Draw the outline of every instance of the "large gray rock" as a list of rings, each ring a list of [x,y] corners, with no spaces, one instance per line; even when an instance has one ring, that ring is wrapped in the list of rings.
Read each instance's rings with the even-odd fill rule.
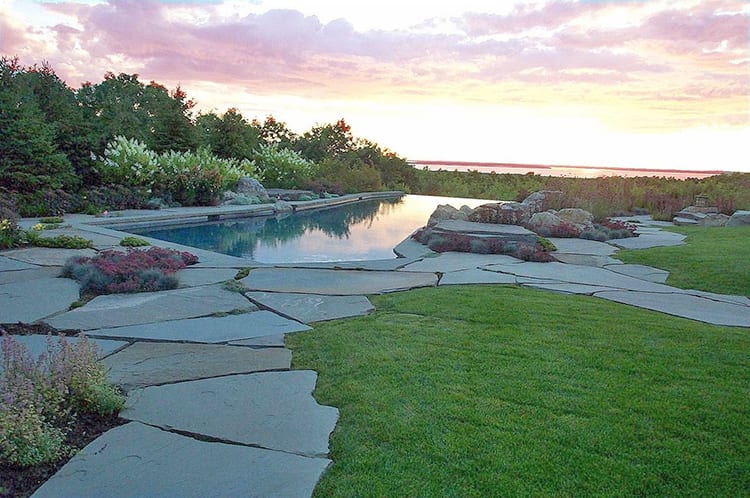
[[[142,324],[111,328],[101,328],[90,333],[100,337],[110,337],[140,340],[149,340],[206,343],[220,343],[240,340],[263,336],[311,330],[309,326],[287,319],[268,311],[257,311],[249,313],[236,314],[220,317],[208,317]]]
[[[335,270],[315,269],[285,268],[259,268],[251,271],[248,276],[241,280],[250,290],[258,291],[334,295],[359,295],[376,294],[406,290],[414,288],[433,286],[437,284],[437,276],[433,273],[409,273],[382,271]]]
[[[735,211],[728,221],[727,220],[726,226],[732,227],[735,226],[739,226],[750,225],[750,211],[744,210]]]
[[[71,304],[79,299],[79,284],[73,280],[61,278],[43,278],[31,280],[14,282],[0,285],[0,323],[23,322],[33,322],[68,309]],[[75,327],[58,327],[62,328],[77,328]]]
[[[483,223],[513,225],[525,225],[528,221],[532,213],[529,207],[520,203],[514,202],[508,202],[506,203],[490,203],[479,206],[473,210],[467,217],[468,221],[479,223]]]
[[[207,344],[194,344],[138,342],[107,358],[103,362],[108,369],[108,379],[126,390],[180,381],[193,380],[235,374],[275,370],[285,370],[290,368],[291,352],[283,348],[272,348],[256,349],[244,347]]]
[[[559,204],[563,196],[563,191],[554,191],[544,190],[542,191],[538,191],[531,194],[525,199],[521,203],[528,211],[531,214],[542,212],[555,207]]]
[[[577,208],[564,208],[566,209],[561,209],[556,212],[556,216],[565,222],[572,224],[581,231],[591,230],[595,227],[593,223],[594,219],[593,214],[585,210]]]
[[[546,211],[533,214],[526,226],[538,234],[547,237],[569,237],[574,238],[579,236],[581,232],[580,228],[560,218],[554,213],[550,211]]]
[[[447,204],[440,204],[431,215],[428,221],[428,225],[432,225],[444,220],[467,220],[467,213]]]
[[[292,454],[237,445],[201,441],[137,423],[129,423],[109,431],[85,447],[33,494],[34,498],[53,498],[66,497],[89,498],[175,497],[188,498],[218,497],[229,498],[241,496],[256,497],[284,497],[295,498],[310,497],[316,484],[323,472],[331,462],[323,458],[309,458]]]
[[[237,443],[314,457],[328,455],[328,440],[338,418],[338,409],[319,405],[312,396],[318,374],[312,371],[288,371],[238,375],[145,388],[131,391],[120,417],[160,427],[190,432]]]
[[[267,308],[305,323],[309,323],[365,315],[375,310],[371,302],[364,296],[357,295],[351,296],[328,296],[308,294],[288,293],[249,292],[244,294],[253,301]]]
[[[714,214],[709,214],[699,222],[701,226],[714,227],[721,227],[726,225],[730,218],[729,216],[719,213]]]
[[[222,289],[220,286],[202,286],[168,291],[129,294],[117,294],[98,296],[84,306],[47,320],[50,325],[59,328],[80,328],[85,330],[110,327],[116,327],[198,317],[220,312],[228,312],[237,310],[250,311],[258,309],[240,294]]]
[[[241,177],[238,181],[235,191],[239,194],[254,195],[259,197],[263,196],[268,197],[265,187],[256,179],[251,177]]]

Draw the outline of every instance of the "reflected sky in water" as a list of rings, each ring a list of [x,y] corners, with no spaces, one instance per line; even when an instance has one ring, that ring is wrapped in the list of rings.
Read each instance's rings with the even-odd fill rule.
[[[140,229],[132,232],[159,239],[249,259],[264,263],[322,262],[386,259],[395,258],[393,248],[407,237],[416,229],[426,224],[430,215],[439,204],[450,204],[457,208],[464,204],[473,207],[490,201],[486,200],[408,195],[396,200],[372,200],[339,207],[278,217],[258,217],[186,226],[166,227],[150,230]]]

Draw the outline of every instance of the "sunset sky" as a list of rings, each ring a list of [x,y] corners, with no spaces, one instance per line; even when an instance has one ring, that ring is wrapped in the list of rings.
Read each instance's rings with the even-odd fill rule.
[[[298,132],[345,117],[355,135],[366,137],[411,159],[427,159],[709,170],[750,171],[750,2],[737,0],[555,0],[538,2],[493,0],[431,1],[274,0],[160,1],[154,0],[58,1],[0,0],[0,53],[30,64],[46,60],[71,87],[86,81],[99,82],[106,71],[138,73],[142,82],[154,80],[173,88],[179,83],[201,110],[222,112],[236,106],[248,120],[272,114]]]

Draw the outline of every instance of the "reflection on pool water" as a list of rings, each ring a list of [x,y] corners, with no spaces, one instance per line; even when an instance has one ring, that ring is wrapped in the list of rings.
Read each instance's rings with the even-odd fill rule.
[[[133,233],[266,263],[322,262],[388,259],[396,257],[392,249],[417,229],[426,223],[430,215],[439,204],[450,204],[457,208],[463,205],[474,207],[490,201],[484,200],[410,195],[397,199],[364,201],[334,208],[305,212],[279,217],[256,217],[195,225],[132,230]]]

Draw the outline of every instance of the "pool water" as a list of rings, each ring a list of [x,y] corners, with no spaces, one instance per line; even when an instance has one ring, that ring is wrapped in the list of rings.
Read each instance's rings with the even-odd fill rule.
[[[397,199],[363,201],[348,205],[275,217],[256,217],[193,225],[130,230],[137,234],[270,264],[281,263],[350,261],[389,259],[397,257],[392,249],[418,228],[425,225],[430,215],[439,204],[450,204],[457,208],[463,205],[474,207],[490,201],[486,200],[410,195]]]

